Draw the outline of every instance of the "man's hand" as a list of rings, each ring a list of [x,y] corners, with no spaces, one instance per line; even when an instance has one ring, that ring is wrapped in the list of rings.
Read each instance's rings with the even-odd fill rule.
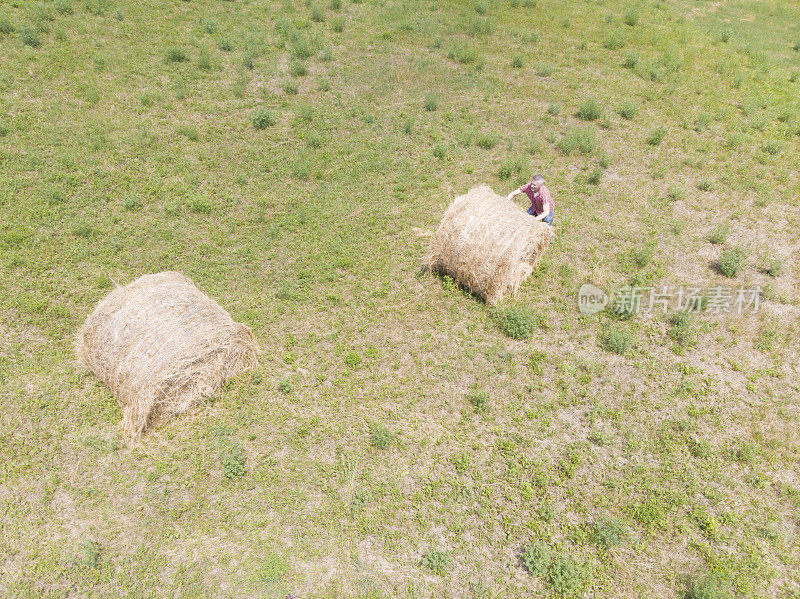
[[[512,191],[507,197],[506,195],[506,199],[510,201],[519,193],[519,189]]]
[[[541,221],[545,218],[550,214],[551,210],[549,205],[545,204],[544,209],[544,211],[536,216],[535,217],[536,221]]]

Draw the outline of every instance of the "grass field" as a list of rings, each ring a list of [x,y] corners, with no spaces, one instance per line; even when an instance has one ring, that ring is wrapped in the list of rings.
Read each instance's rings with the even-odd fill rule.
[[[665,1],[655,2],[524,0],[150,0],[0,1],[0,597],[599,597],[800,597],[800,261],[800,5],[790,0]],[[233,381],[215,397],[130,447],[120,432],[121,411],[106,388],[74,363],[73,334],[108,289],[161,269],[182,271],[255,332],[265,355],[257,372]],[[494,309],[420,266],[431,232],[452,198],[483,182],[506,194],[536,172],[544,173],[555,196],[557,235],[546,256],[515,298]],[[575,294],[586,281],[609,291],[628,285],[762,288],[760,310],[744,314],[652,312],[619,319],[611,310],[582,316]]]

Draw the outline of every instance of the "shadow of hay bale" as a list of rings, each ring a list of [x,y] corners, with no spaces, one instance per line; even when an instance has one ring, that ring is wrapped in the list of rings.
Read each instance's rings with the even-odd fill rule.
[[[176,271],[142,276],[127,286],[118,288],[107,295],[87,318],[76,339],[76,352],[79,360],[108,385],[123,408],[123,428],[132,438],[169,417],[182,412],[206,396],[213,394],[228,379],[256,366],[260,351],[250,327],[235,322],[219,304],[199,290],[189,278]]]
[[[535,220],[512,201],[496,194],[487,186],[479,186],[456,198],[446,211],[439,227],[431,242],[430,249],[425,261],[428,269],[444,272],[452,277],[457,284],[465,286],[472,292],[484,298],[488,304],[494,305],[508,295],[514,295],[522,282],[532,273],[535,265],[544,254],[553,236],[552,227]]]

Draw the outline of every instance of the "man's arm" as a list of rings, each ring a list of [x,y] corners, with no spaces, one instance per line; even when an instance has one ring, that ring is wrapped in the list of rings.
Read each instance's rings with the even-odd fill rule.
[[[543,212],[535,217],[536,220],[541,221],[549,215],[551,210],[549,204],[545,204],[543,210]]]
[[[521,193],[522,193],[522,188],[520,187],[510,193],[506,198],[506,199],[511,200],[517,195]]]

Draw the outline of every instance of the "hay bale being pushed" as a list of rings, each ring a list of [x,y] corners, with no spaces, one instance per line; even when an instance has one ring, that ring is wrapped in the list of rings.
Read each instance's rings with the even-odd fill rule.
[[[123,408],[123,427],[131,436],[137,436],[150,426],[185,410],[205,396],[213,394],[226,379],[246,371],[257,364],[259,352],[258,345],[250,328],[235,321],[219,304],[199,290],[189,278],[177,272],[163,272],[140,277],[130,284],[110,292],[87,318],[77,337],[76,349],[79,360],[108,385]]]
[[[432,240],[427,261],[430,268],[449,274],[458,284],[466,286],[470,291],[481,296],[490,304],[495,304],[508,294],[514,295],[521,283],[532,273],[533,268],[546,250],[552,237],[552,227],[534,219],[512,201],[496,194],[487,186],[480,186],[455,199],[446,211],[439,227]]]

